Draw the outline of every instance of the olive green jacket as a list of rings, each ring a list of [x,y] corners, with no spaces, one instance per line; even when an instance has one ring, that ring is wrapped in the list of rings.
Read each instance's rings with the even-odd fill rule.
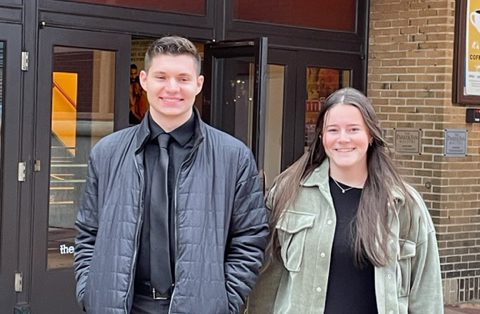
[[[330,255],[332,248],[336,223],[335,211],[329,188],[328,161],[326,161],[303,181],[297,198],[293,205],[288,208],[283,217],[276,226],[281,247],[281,261],[273,260],[260,277],[253,292],[249,297],[247,310],[247,314],[288,313],[311,314],[324,312],[325,306],[330,263]],[[389,219],[391,232],[390,240],[391,248],[390,255],[392,261],[386,267],[375,267],[375,295],[379,314],[402,314],[406,313],[431,314],[443,314],[442,288],[439,258],[434,227],[424,202],[418,192],[409,186],[415,205],[413,209],[411,228],[406,232],[401,232],[407,236],[400,237],[400,228],[405,226],[407,219],[403,196],[398,195],[398,211],[393,210]],[[269,195],[270,200],[274,196],[274,192]]]

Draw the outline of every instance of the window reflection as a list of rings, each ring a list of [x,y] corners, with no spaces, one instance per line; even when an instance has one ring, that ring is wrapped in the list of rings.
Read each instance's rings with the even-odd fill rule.
[[[279,65],[270,65],[269,63],[267,70],[267,96],[266,117],[265,140],[265,159],[264,163],[265,175],[265,184],[267,189],[271,187],[274,178],[280,174],[281,169],[283,116],[284,95],[285,73],[285,66]]]
[[[5,63],[4,59],[5,53],[5,43],[0,41],[0,164],[4,165],[3,164],[3,152],[2,148],[3,138],[3,116],[4,116],[3,112],[4,104],[4,77]],[[3,171],[4,170],[0,170],[0,199],[3,199],[1,189],[3,182]],[[2,223],[1,225],[2,209],[0,202],[0,235],[1,233],[1,229]],[[0,168],[1,169],[1,165]]]
[[[0,160],[2,160],[1,156],[3,156],[2,151],[2,145],[3,141],[2,138],[3,132],[2,128],[3,120],[3,116],[4,94],[4,71],[5,63],[4,59],[5,53],[5,43],[0,41]]]
[[[74,223],[83,192],[87,171],[88,157],[91,149],[99,139],[113,131],[115,64],[115,52],[56,46],[54,50],[54,69],[52,75],[51,157],[50,164],[49,220],[48,245],[48,268],[54,268],[73,267],[73,254],[74,238],[76,234]]]
[[[315,135],[315,128],[320,109],[326,98],[335,91],[341,88],[350,86],[350,77],[351,75],[350,70],[345,70],[328,68],[312,67],[307,67],[307,96],[305,112],[305,150],[313,142]]]
[[[224,86],[220,93],[222,93],[222,124],[223,130],[239,139],[252,149],[253,137],[253,103],[254,91],[255,65],[247,58],[238,57],[240,58],[230,58],[220,60],[221,66],[224,76]]]
[[[352,0],[325,0],[321,1],[315,0],[265,0],[261,1],[253,0],[233,0],[233,18],[239,20],[278,24],[300,27],[346,31],[355,32],[357,1]]]
[[[131,8],[144,9],[153,11],[166,12],[171,12],[191,14],[200,15],[205,15],[206,4],[204,0],[186,0],[164,1],[140,0],[72,0],[68,0],[74,2],[82,2],[98,4],[102,4],[112,6]]]

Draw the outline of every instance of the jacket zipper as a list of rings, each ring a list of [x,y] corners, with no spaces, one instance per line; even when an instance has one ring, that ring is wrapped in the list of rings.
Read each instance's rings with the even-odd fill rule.
[[[140,197],[139,216],[139,220],[137,223],[135,237],[135,245],[133,257],[132,264],[130,272],[130,278],[126,295],[126,298],[124,302],[124,309],[126,314],[128,314],[127,301],[133,285],[132,280],[132,276],[134,276],[134,272],[136,265],[136,261],[137,257],[139,240],[140,228],[142,220],[143,215],[144,203],[144,195],[143,191],[144,181],[143,177],[138,167],[137,159],[135,154],[134,161],[135,166],[137,173],[140,177],[140,187],[139,191]]]
[[[182,162],[178,175],[176,176],[175,183],[173,206],[174,212],[174,224],[175,246],[175,270],[174,287],[172,295],[170,299],[169,309],[168,312],[170,314],[171,313],[172,301],[174,297],[176,291],[175,288],[176,284],[177,264],[177,259],[176,257],[178,249],[177,225],[177,197],[178,183],[180,175],[185,164],[187,164],[193,157],[196,153],[197,150],[199,146],[202,141],[199,141],[192,149],[191,153],[190,154],[187,159]]]

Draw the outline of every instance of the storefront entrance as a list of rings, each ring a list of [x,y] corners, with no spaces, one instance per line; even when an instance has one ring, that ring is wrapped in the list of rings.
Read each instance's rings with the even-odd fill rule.
[[[75,299],[75,282],[73,268],[74,238],[76,234],[74,224],[86,177],[87,161],[91,148],[105,135],[129,126],[129,73],[136,39],[153,39],[162,34],[134,35],[126,31],[94,30],[86,23],[79,27],[68,27],[53,23],[39,23],[38,34],[31,35],[22,23],[0,23],[0,159],[1,163],[0,196],[0,313],[46,313],[50,314],[81,313]],[[314,122],[324,99],[336,89],[349,85],[364,90],[362,60],[359,54],[295,49],[270,44],[270,39],[257,37],[212,43],[205,35],[199,33],[191,39],[202,46],[204,72],[207,80],[197,105],[205,121],[237,137],[253,150],[267,190],[275,177],[301,155],[311,139]]]
[[[24,105],[23,112],[33,112],[32,127],[23,127],[27,140],[31,131],[33,147],[26,147],[24,155],[31,156],[29,160],[19,162],[19,170],[6,166],[8,162],[15,165],[21,158],[16,154],[22,134],[19,125],[27,120],[11,103],[21,100],[18,85],[10,84],[8,78],[21,82],[20,53],[14,27],[5,26],[1,43],[2,86],[7,86],[7,90],[2,91],[3,141],[9,148],[0,151],[4,157],[3,170],[3,197],[1,228],[2,234],[1,295],[0,312],[11,312],[14,307],[21,313],[81,313],[75,299],[75,281],[73,271],[74,240],[76,233],[74,223],[84,188],[89,152],[98,140],[116,130],[129,126],[128,103],[130,55],[131,36],[127,35],[46,27],[39,29],[38,76],[36,104],[31,107]],[[210,80],[210,82],[224,81],[239,83],[239,87],[224,95],[224,86],[217,86],[213,83],[207,88],[209,95],[201,99],[199,106],[207,121],[241,139],[254,151],[260,166],[263,161],[263,140],[257,140],[263,136],[261,124],[265,102],[260,103],[264,90],[258,77],[265,79],[265,72],[256,72],[261,60],[265,70],[266,54],[263,60],[258,59],[259,42],[243,48],[235,46],[223,51],[226,55],[205,51],[213,63],[208,63],[223,80]],[[224,96],[223,103],[229,98],[235,111],[219,115],[220,110],[215,106],[202,105]],[[23,193],[31,193],[30,209],[22,210],[20,201],[15,196]],[[29,259],[26,265],[32,272],[15,271],[20,263],[15,256],[25,256]],[[234,131],[230,129],[232,113],[236,122]],[[19,246],[19,241],[29,242],[31,246]],[[28,224],[19,223],[24,215]],[[240,59],[228,59],[232,54]],[[11,54],[18,57],[6,60]],[[21,302],[23,295],[29,302]],[[266,41],[261,48],[266,49]]]

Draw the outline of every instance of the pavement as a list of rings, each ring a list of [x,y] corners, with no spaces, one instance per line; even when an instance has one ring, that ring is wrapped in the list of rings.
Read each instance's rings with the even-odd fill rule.
[[[445,314],[480,314],[480,304],[461,304],[457,305],[446,305],[445,308]]]

